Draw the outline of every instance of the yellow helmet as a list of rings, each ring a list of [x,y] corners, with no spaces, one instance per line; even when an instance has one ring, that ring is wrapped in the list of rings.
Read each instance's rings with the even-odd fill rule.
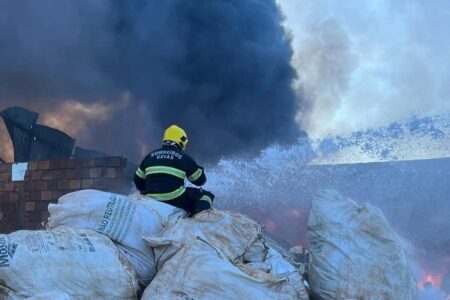
[[[172,141],[179,145],[182,150],[184,150],[185,149],[188,142],[188,140],[186,132],[181,128],[175,125],[172,125],[166,129],[164,133],[163,140],[164,141]]]

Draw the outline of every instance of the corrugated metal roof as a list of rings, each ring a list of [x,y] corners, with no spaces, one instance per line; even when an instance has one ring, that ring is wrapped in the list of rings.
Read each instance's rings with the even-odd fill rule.
[[[86,158],[105,157],[110,156],[110,155],[103,152],[91,149],[87,149],[79,147],[75,147],[74,156],[76,158]]]
[[[72,154],[73,149],[75,144],[75,140],[62,131],[46,126],[37,124],[33,126],[31,133],[33,137],[29,159],[29,161],[46,160],[69,159]]]
[[[32,139],[30,131],[37,120],[39,115],[38,113],[32,112],[29,111],[20,107],[12,107],[0,112],[0,114],[3,118],[5,122],[6,127],[10,135],[14,149],[14,162],[24,162],[28,161],[30,154]]]
[[[47,126],[36,124],[39,114],[20,107],[12,107],[0,112],[4,120],[12,141],[14,149],[14,162],[23,162],[41,160],[66,159],[70,158],[76,140],[61,131]]]

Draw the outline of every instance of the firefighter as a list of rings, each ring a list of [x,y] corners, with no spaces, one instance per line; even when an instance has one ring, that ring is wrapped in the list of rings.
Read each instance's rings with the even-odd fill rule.
[[[141,193],[159,201],[181,208],[189,212],[191,217],[199,212],[210,208],[214,199],[214,195],[210,192],[199,188],[185,187],[184,183],[186,177],[192,183],[197,186],[201,186],[205,184],[206,178],[203,167],[200,166],[188,155],[184,151],[188,142],[187,136],[184,130],[176,125],[172,125],[165,130],[162,143],[162,147],[151,152],[145,157],[136,171],[134,178],[135,186]]]

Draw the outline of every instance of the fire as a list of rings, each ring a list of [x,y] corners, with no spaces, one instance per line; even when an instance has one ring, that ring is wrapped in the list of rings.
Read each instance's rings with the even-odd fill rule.
[[[441,285],[443,277],[443,274],[428,274],[424,276],[423,276],[421,280],[418,281],[418,285],[421,289],[425,288],[427,284],[431,284],[434,287],[439,288]]]

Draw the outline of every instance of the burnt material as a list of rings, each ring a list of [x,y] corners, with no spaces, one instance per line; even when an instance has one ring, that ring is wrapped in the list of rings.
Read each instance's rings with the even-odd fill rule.
[[[33,139],[29,159],[29,161],[47,160],[66,159],[70,158],[75,142],[75,140],[63,132],[56,129],[52,128],[42,125],[34,125],[31,132]]]
[[[110,155],[103,152],[91,149],[87,149],[83,148],[77,146],[76,148],[75,146],[74,157],[77,158],[91,158],[102,157],[106,157],[110,156]]]
[[[11,138],[14,150],[14,162],[22,162],[42,160],[67,159],[71,156],[75,144],[75,140],[63,132],[43,125],[36,124],[39,114],[20,107],[11,107],[0,113],[4,120],[6,126]]]
[[[14,149],[14,162],[25,162],[29,160],[31,145],[33,139],[31,135],[31,131],[36,122],[38,118],[39,114],[27,110],[20,107],[12,107],[0,112],[0,115],[4,120],[7,129],[10,135]]]

